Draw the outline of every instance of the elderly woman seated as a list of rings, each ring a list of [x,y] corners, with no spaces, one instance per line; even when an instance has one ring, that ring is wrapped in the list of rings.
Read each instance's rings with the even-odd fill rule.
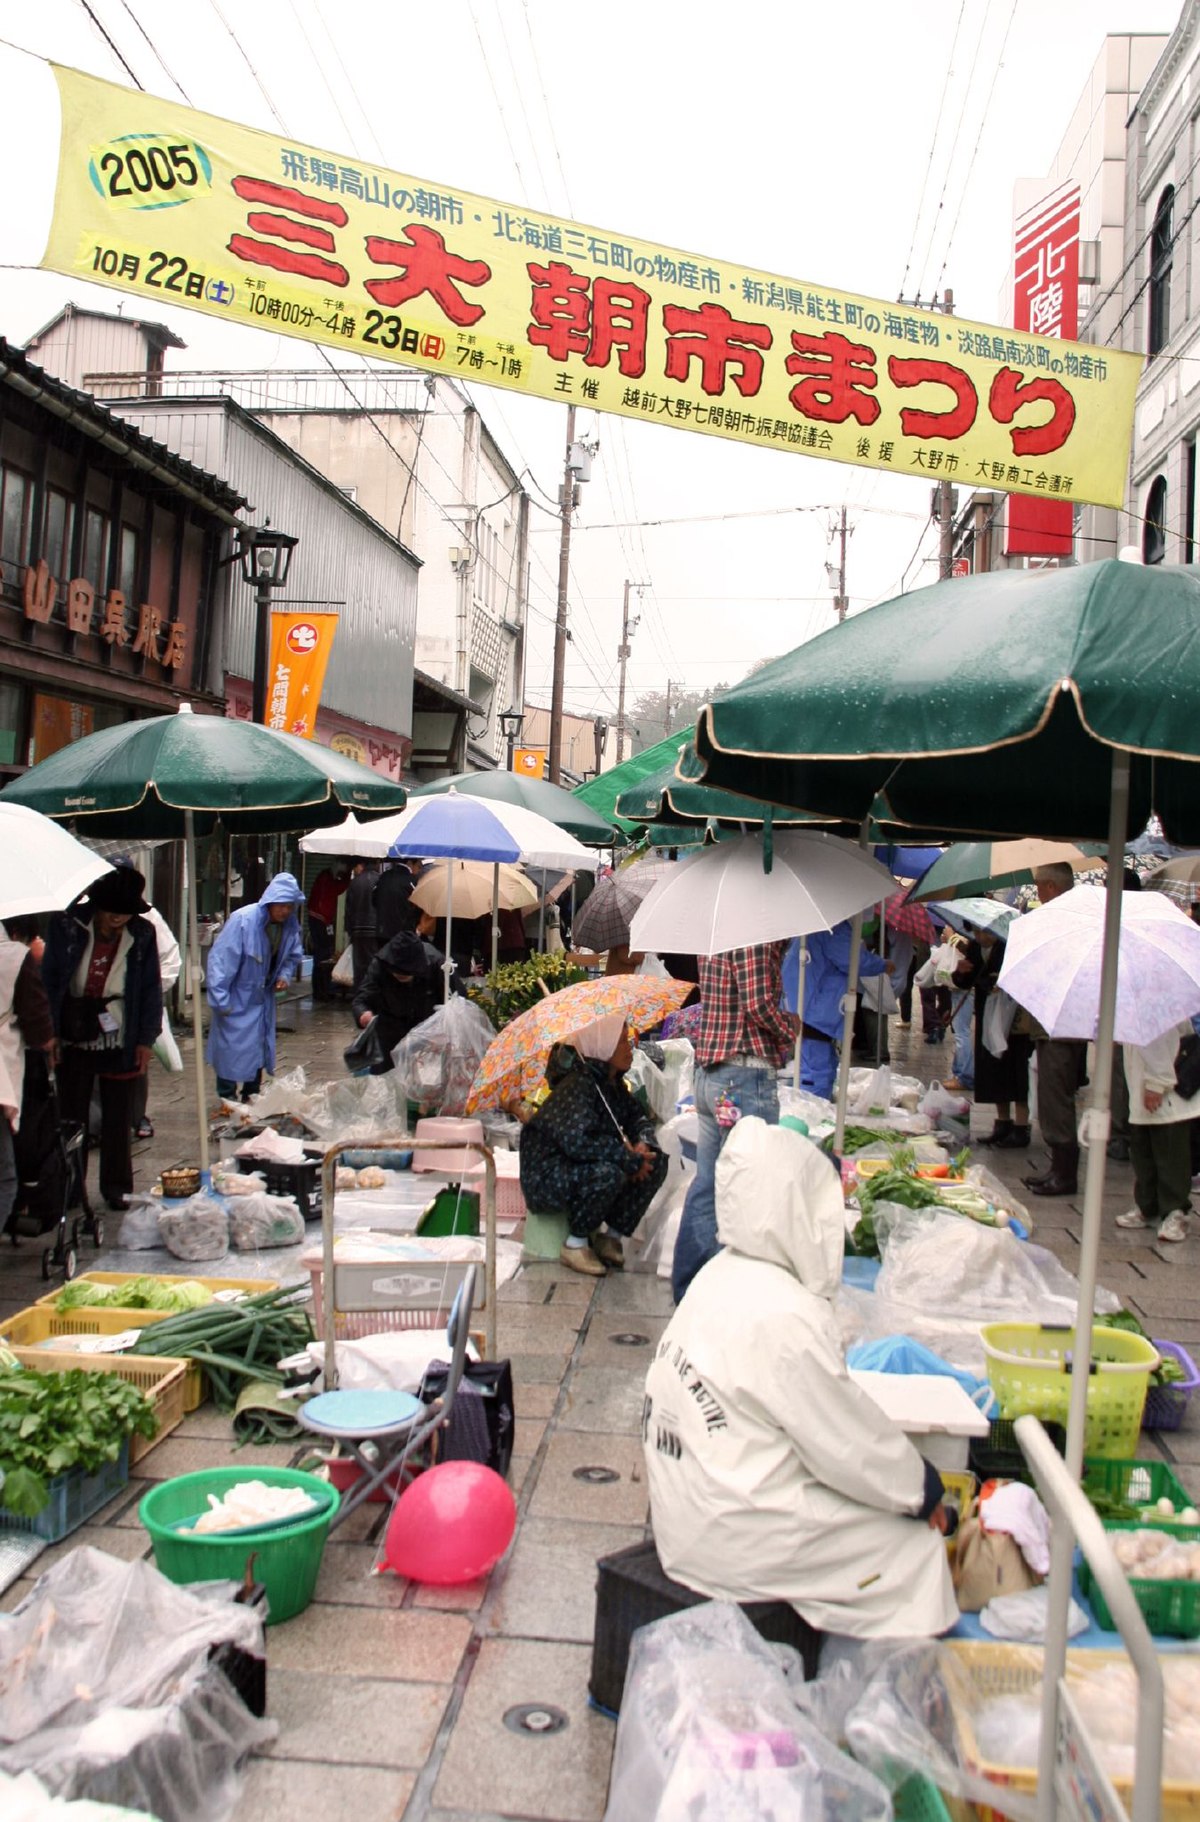
[[[603,1276],[608,1265],[619,1269],[624,1263],[621,1236],[631,1236],[666,1177],[667,1159],[653,1142],[653,1122],[628,1089],[623,1077],[632,1060],[632,1048],[623,1016],[616,1014],[600,1019],[554,1051],[546,1075],[552,1086],[549,1097],[523,1128],[520,1141],[520,1184],[527,1205],[534,1213],[565,1213],[570,1233],[560,1255],[563,1265],[584,1275]]]

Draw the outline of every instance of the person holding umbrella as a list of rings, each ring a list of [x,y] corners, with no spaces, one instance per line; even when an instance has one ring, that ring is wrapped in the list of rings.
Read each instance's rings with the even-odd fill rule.
[[[42,963],[42,975],[57,1040],[60,1101],[63,1119],[87,1127],[93,1086],[99,1086],[101,1114],[100,1191],[110,1209],[122,1211],[133,1188],[132,1143],[133,1085],[145,1073],[162,1026],[163,1003],[157,938],[147,917],[143,875],[131,867],[117,867],[92,884],[82,905],[52,921]]]
[[[1080,1151],[1077,1136],[1075,1099],[1086,1073],[1086,1041],[1072,1039],[1042,1037],[1037,1038],[1038,1089],[1037,1112],[1043,1141],[1050,1149],[1050,1164],[1044,1173],[1023,1178],[1024,1184],[1037,1196],[1052,1197],[1077,1194]],[[1040,905],[1047,905],[1075,888],[1075,873],[1069,862],[1054,862],[1034,869],[1034,880]]]
[[[270,881],[260,901],[234,911],[211,947],[206,974],[206,992],[212,1017],[207,1055],[216,1072],[218,1094],[228,1100],[244,1099],[259,1091],[264,1068],[273,1073],[276,1059],[276,992],[298,971],[304,951],[298,914],[305,898],[295,877],[284,871]]]

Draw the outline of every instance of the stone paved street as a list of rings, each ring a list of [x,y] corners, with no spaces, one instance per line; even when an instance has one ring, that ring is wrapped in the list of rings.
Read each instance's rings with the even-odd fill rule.
[[[383,1508],[362,1509],[332,1536],[314,1603],[302,1617],[269,1632],[269,1704],[281,1733],[272,1751],[250,1765],[237,1822],[301,1814],[368,1822],[497,1822],[498,1817],[597,1822],[604,1808],[615,1727],[587,1703],[596,1558],[642,1538],[648,1510],[637,1431],[642,1375],[671,1307],[667,1286],[655,1277],[611,1275],[594,1287],[556,1265],[529,1266],[500,1294],[499,1352],[513,1359],[518,1422],[512,1479],[520,1520],[513,1550],[485,1583],[442,1591],[370,1574]],[[1137,1312],[1151,1332],[1200,1349],[1200,1238],[1171,1249],[1118,1233],[1112,1218],[1132,1200],[1129,1168],[1110,1165],[1101,1277]],[[146,1550],[135,1507],[148,1481],[228,1460],[228,1424],[209,1404],[139,1463],[129,1489],[76,1538],[129,1558]],[[150,1097],[158,1134],[137,1159],[139,1185],[148,1187],[161,1165],[194,1160],[189,1079],[155,1074]],[[303,1063],[316,1081],[338,1072],[349,1023],[344,1011],[300,1011],[296,1033],[281,1040],[281,1068]],[[9,1315],[42,1294],[36,1247],[0,1253],[0,1311]],[[1071,1269],[1078,1259],[1081,1201],[1036,1204],[1037,1235]],[[1143,1441],[1143,1452],[1167,1458],[1192,1495],[1200,1499],[1200,1429],[1195,1418],[1181,1432]],[[948,1073],[949,1050],[893,1025],[893,1066],[927,1077]],[[567,1713],[567,1729],[541,1737],[510,1731],[502,1717],[519,1703],[550,1703]],[[1041,1152],[996,1154],[993,1165],[1013,1184]],[[576,1477],[580,1467],[610,1467],[618,1478],[599,1485]],[[238,1461],[287,1460],[290,1448],[241,1452]],[[149,1269],[184,1269],[158,1254],[140,1255]],[[23,1581],[3,1598],[9,1607],[29,1589]],[[264,1274],[289,1255],[263,1255]],[[980,1131],[990,1127],[990,1109],[974,1116]],[[239,1276],[239,1256],[219,1270]],[[85,1242],[81,1270],[95,1261]]]

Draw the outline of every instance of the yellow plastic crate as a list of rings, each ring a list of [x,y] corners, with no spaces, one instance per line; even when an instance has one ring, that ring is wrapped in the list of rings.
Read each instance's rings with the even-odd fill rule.
[[[943,1470],[939,1470],[946,1492],[957,1497],[961,1519],[965,1519],[968,1514],[977,1489],[977,1482],[974,1473]],[[952,1565],[955,1559],[958,1539],[956,1535],[946,1539],[946,1550]]]
[[[82,1355],[74,1353],[13,1347],[12,1351],[23,1369],[41,1372],[67,1372],[75,1370],[112,1373],[136,1385],[151,1402],[158,1420],[158,1429],[151,1439],[136,1434],[130,1438],[130,1463],[140,1460],[182,1422],[184,1414],[184,1387],[188,1363],[182,1360],[164,1357],[125,1355]]]
[[[1041,1691],[1043,1654],[1041,1647],[953,1640],[948,1643],[975,1696],[1003,1696]],[[988,1781],[1020,1795],[1032,1797],[1037,1790],[1037,1768],[1005,1765],[985,1759],[978,1747],[970,1715],[962,1709],[952,1682],[951,1697],[963,1760]],[[1200,1815],[1200,1782],[1164,1781],[1161,1787],[1160,1822],[1195,1822]],[[1067,1652],[1067,1678],[1114,1661],[1129,1662],[1123,1652],[1088,1650]],[[1132,1779],[1112,1777],[1113,1788],[1128,1811],[1132,1796]],[[980,1822],[1006,1822],[1003,1812],[981,1804],[976,1812]],[[1186,1656],[1176,1655],[1161,1659],[1168,1677],[1172,1666],[1188,1663]],[[1196,1767],[1196,1778],[1200,1781],[1200,1766]]]
[[[80,1273],[77,1280],[107,1286],[129,1283],[141,1277],[152,1276],[168,1286],[189,1282],[198,1283],[214,1293],[222,1291],[237,1291],[249,1295],[261,1294],[279,1288],[279,1281],[266,1279],[244,1279],[205,1277],[197,1274],[117,1273],[94,1270]],[[62,1286],[36,1300],[38,1306],[55,1303]]]
[[[46,1342],[67,1335],[115,1335],[131,1329],[141,1329],[162,1321],[168,1312],[85,1307],[59,1312],[50,1304],[40,1303],[0,1323],[0,1339],[15,1349],[34,1349],[46,1353]],[[208,1396],[207,1381],[203,1369],[188,1361],[184,1389],[184,1412],[189,1413],[200,1407]],[[105,1355],[109,1359],[123,1356]]]
[[[1011,1420],[1030,1413],[1045,1422],[1067,1423],[1073,1376],[1075,1329],[1014,1322],[984,1324],[980,1331],[987,1359],[988,1379],[999,1400],[1001,1417]],[[1085,1453],[1090,1456],[1123,1459],[1136,1455],[1150,1375],[1160,1360],[1155,1346],[1139,1335],[1098,1325],[1092,1330],[1092,1367],[1088,1379]]]

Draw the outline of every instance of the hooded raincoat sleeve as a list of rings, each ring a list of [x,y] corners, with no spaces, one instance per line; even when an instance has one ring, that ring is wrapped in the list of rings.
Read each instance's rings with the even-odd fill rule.
[[[840,1183],[828,1160],[803,1137],[748,1116],[737,1124],[721,1152],[716,1181],[718,1232],[725,1249],[700,1271],[674,1314],[647,1375],[643,1434],[654,1534],[666,1573],[712,1599],[787,1599],[810,1625],[859,1637],[893,1638],[940,1634],[958,1619],[943,1539],[920,1518],[936,1495],[937,1481],[908,1440],[848,1378],[832,1304],[843,1266],[844,1220]]]
[[[271,881],[259,902],[235,911],[211,948],[206,973],[206,994],[213,1014],[206,1056],[219,1077],[236,1082],[250,1081],[261,1068],[275,1070],[276,982],[288,980],[296,970],[304,949],[297,915],[292,915],[282,927],[278,948],[273,953],[267,931],[267,907],[282,902],[298,908],[304,901],[298,884],[290,874],[280,874]]]

